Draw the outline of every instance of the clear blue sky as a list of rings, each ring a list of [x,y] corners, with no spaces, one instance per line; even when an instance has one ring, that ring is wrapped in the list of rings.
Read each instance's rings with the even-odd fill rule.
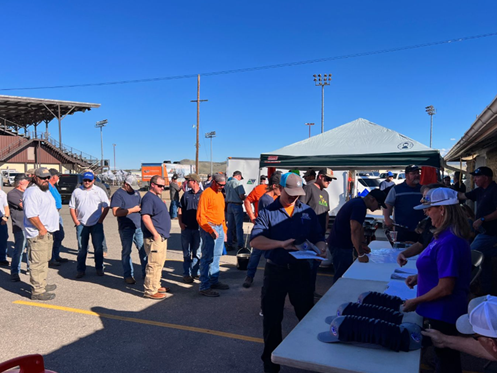
[[[497,32],[497,2],[493,0],[463,1],[268,1],[92,1],[30,1],[4,0],[0,6],[2,21],[0,89],[94,83],[196,74],[362,53]],[[333,73],[332,85],[325,87],[325,131],[359,118],[365,118],[429,145],[429,119],[424,106],[436,106],[433,147],[448,150],[464,133],[497,93],[497,36],[455,43],[369,56],[242,73],[201,77],[201,98],[210,100],[201,104],[200,129],[201,137],[200,160],[209,160],[209,141],[203,138],[205,132],[216,131],[218,135],[214,140],[214,161],[223,161],[228,157],[254,157],[308,137],[306,122],[314,122],[313,135],[320,133],[321,89],[314,85],[312,74]],[[67,117],[63,122],[63,143],[100,157],[100,131],[93,126],[97,120],[108,119],[109,123],[104,130],[104,157],[112,159],[112,143],[116,143],[117,164],[118,168],[139,168],[141,162],[158,162],[165,160],[194,159],[196,108],[196,78],[192,78],[133,84],[54,89],[0,91],[1,94],[100,103],[101,108]],[[57,123],[52,121],[48,130],[57,138]]]

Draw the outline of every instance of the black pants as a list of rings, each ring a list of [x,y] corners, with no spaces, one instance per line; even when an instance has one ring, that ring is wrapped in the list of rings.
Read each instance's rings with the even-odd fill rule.
[[[436,373],[458,373],[462,372],[461,362],[460,357],[460,352],[458,351],[446,348],[441,349],[439,348],[435,348],[435,353],[437,357],[436,368]],[[444,334],[453,336],[457,336],[458,334],[457,330],[455,325],[441,321],[432,319],[425,319],[425,326],[427,322],[431,328],[439,331]]]
[[[283,318],[284,306],[287,293],[294,308],[297,317],[300,321],[313,306],[314,302],[311,280],[311,269],[308,260],[303,260],[288,266],[280,266],[270,263],[266,263],[264,279],[262,299],[263,325],[264,350],[261,357],[264,363],[264,372],[279,372],[280,366],[271,362],[271,353],[282,342],[282,330],[281,325]]]

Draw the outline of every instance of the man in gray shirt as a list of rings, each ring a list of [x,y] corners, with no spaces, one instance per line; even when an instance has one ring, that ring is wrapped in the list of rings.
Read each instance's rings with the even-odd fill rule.
[[[244,247],[243,230],[243,218],[244,214],[243,207],[243,201],[246,197],[244,188],[241,182],[243,179],[241,171],[235,171],[232,178],[227,182],[225,187],[227,210],[227,220],[228,224],[227,239],[227,250],[231,250]]]

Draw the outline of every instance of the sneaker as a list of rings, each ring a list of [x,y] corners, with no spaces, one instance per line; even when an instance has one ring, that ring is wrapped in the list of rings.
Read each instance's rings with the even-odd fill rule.
[[[190,284],[194,282],[194,280],[192,276],[183,276],[183,281],[188,284]]]
[[[229,285],[225,284],[221,282],[218,282],[214,284],[211,284],[211,289],[214,289],[225,290],[229,289]]]
[[[59,258],[55,260],[60,263],[65,263],[69,261],[68,259],[64,258]]]
[[[77,280],[78,279],[81,278],[85,276],[85,272],[79,271],[78,271],[76,275]]]
[[[136,280],[132,277],[127,277],[123,280],[128,284],[135,284],[136,282]]]
[[[45,290],[47,292],[53,291],[58,287],[54,284],[48,284],[50,285],[46,285]]]
[[[170,292],[170,288],[168,287],[161,287],[158,289],[158,293],[165,294],[163,293]]]
[[[45,292],[41,294],[31,295],[31,299],[34,300],[40,300],[44,301],[51,300],[55,298],[55,294],[46,292]]]
[[[202,295],[209,297],[219,297],[220,295],[219,293],[209,288],[210,289],[201,290],[198,292]]]
[[[250,288],[253,282],[253,278],[247,276],[244,281],[243,285],[241,285],[245,288]]]
[[[100,269],[101,270],[96,270],[97,277],[98,276],[104,276],[104,270]]]
[[[9,262],[6,260],[1,260],[0,262],[0,266],[9,266]]]
[[[144,294],[144,297],[147,298],[157,300],[162,300],[166,298],[167,297],[166,294],[161,293],[157,292],[157,293],[151,295],[149,294]]]
[[[13,282],[20,282],[20,278],[19,274],[12,274],[11,277],[10,281]]]

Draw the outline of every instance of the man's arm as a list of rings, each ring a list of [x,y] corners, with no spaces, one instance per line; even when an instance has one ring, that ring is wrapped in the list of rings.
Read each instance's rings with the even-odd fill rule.
[[[108,213],[109,209],[108,205],[107,207],[102,207],[102,213],[98,221],[98,223],[102,224],[104,220]]]
[[[368,262],[369,258],[364,255],[370,252],[370,250],[364,242],[364,233],[362,224],[355,220],[350,220],[351,234],[351,240],[356,251],[358,256],[359,261],[364,262]]]
[[[463,192],[458,192],[458,199],[461,200],[466,200],[467,198],[466,194]]]
[[[2,218],[2,225],[8,224],[7,223],[8,219],[10,215],[10,210],[8,204],[4,206],[4,210],[5,212],[3,217]]]
[[[39,232],[40,237],[41,236],[45,236],[47,234],[47,230],[46,229],[42,223],[39,218],[39,216],[38,216],[27,219],[36,227],[36,228]]]
[[[139,212],[141,211],[141,207],[138,205],[129,209],[125,209],[120,207],[113,207],[112,210],[114,216],[117,217],[125,217],[130,214],[132,213]]]
[[[244,200],[243,203],[245,207],[245,209],[250,220],[253,224],[255,221],[255,216],[254,212],[252,208],[252,204],[250,200],[250,194],[249,197]]]
[[[496,210],[490,214],[486,215],[487,216],[481,217],[486,221],[492,221],[497,219],[497,210]],[[473,222],[473,229],[474,227],[475,231],[478,231],[481,226],[483,223],[484,222],[480,219],[478,219]]]
[[[76,226],[80,225],[81,223],[79,221],[77,217],[76,210],[72,208],[70,208],[70,214],[73,221]]]
[[[290,239],[282,241],[270,239],[264,236],[260,235],[252,239],[250,242],[251,247],[255,247],[260,250],[270,250],[278,248],[283,248],[287,250],[297,250],[293,243],[294,243],[295,239]]]
[[[423,245],[419,242],[416,242],[416,243],[400,253],[399,254],[397,258],[397,262],[401,267],[407,264],[407,258],[420,254],[424,249]]]
[[[392,214],[393,206],[387,203],[385,204],[388,207],[382,211],[383,213],[385,224],[387,228],[392,228],[393,226],[393,221],[390,217]]]

